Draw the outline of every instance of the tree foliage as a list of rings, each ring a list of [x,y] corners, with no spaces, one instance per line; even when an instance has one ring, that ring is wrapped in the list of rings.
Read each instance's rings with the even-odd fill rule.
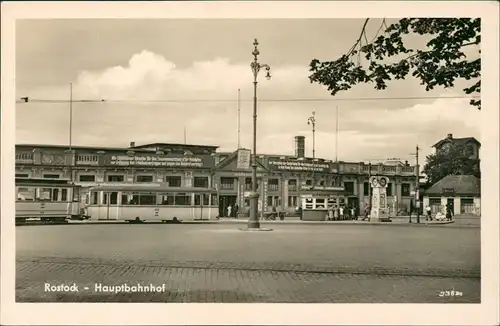
[[[447,149],[438,151],[434,154],[428,155],[426,159],[426,163],[423,169],[423,173],[428,176],[428,184],[433,184],[445,177],[449,175],[473,175],[480,178],[480,167],[478,159],[471,158],[472,154],[472,150],[466,145],[461,144],[449,143],[449,147]]]
[[[480,72],[481,68],[481,58],[469,60],[464,53],[464,48],[473,45],[480,45],[481,41],[480,29],[482,24],[480,18],[475,19],[463,18],[405,18],[387,27],[384,20],[380,27],[379,31],[385,26],[385,34],[375,37],[373,42],[368,42],[366,34],[367,19],[357,40],[350,50],[335,61],[327,61],[321,62],[317,59],[313,59],[310,64],[310,81],[327,86],[332,95],[349,89],[354,85],[361,83],[374,83],[377,90],[383,90],[388,86],[386,81],[404,79],[409,75],[418,78],[428,91],[437,86],[442,86],[446,88],[453,87],[457,79],[473,80],[470,86],[462,90],[467,94],[479,95],[481,88]],[[405,46],[403,36],[410,33],[431,36],[426,50],[410,49]],[[481,110],[481,100],[472,99],[469,103]],[[368,62],[368,66],[364,68],[360,61],[362,55]],[[388,58],[400,56],[404,58],[396,58],[395,62],[384,63]]]

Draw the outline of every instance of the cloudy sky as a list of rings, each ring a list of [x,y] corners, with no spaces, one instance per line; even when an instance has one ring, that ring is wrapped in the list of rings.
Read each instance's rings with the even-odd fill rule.
[[[359,85],[332,98],[324,86],[309,83],[308,65],[311,59],[333,60],[350,48],[358,36],[363,23],[362,19],[193,20],[162,19],[158,20],[30,20],[18,21],[16,32],[16,97],[44,100],[68,100],[73,82],[73,145],[106,146],[127,146],[131,140],[141,144],[152,142],[183,143],[185,129],[188,143],[220,146],[220,151],[231,151],[237,148],[237,90],[241,88],[241,147],[251,148],[252,118],[252,73],[249,65],[252,60],[253,38],[259,38],[260,62],[272,65],[272,79],[268,81],[261,72],[259,82],[258,153],[293,154],[293,139],[295,135],[306,135],[306,152],[312,156],[312,129],[306,122],[312,111],[316,111],[316,156],[334,159],[337,152],[339,160],[363,160],[395,157],[409,161],[417,143],[422,147],[424,156],[430,152],[433,144],[451,132],[457,137],[480,136],[479,112],[468,104],[468,99],[437,98],[418,100],[355,100],[361,98],[441,97],[464,96],[461,82],[456,89],[437,89],[429,93],[414,79],[392,82],[386,91],[375,91],[371,85]],[[69,129],[69,103],[34,103],[16,104],[16,143],[67,144]],[[374,19],[369,22],[367,30],[369,38],[377,32],[381,20]],[[335,145],[336,109],[338,105],[339,119],[338,150]],[[410,36],[409,41],[418,47],[424,42],[417,36]],[[101,103],[83,103],[77,101],[106,99]],[[310,102],[297,99],[316,99]]]

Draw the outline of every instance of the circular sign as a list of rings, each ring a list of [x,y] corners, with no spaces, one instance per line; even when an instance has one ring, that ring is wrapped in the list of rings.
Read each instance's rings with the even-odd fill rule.
[[[385,187],[387,183],[387,179],[383,177],[379,180],[381,186],[384,187]]]
[[[373,187],[377,187],[378,186],[378,182],[376,178],[373,178],[372,181],[372,185]]]

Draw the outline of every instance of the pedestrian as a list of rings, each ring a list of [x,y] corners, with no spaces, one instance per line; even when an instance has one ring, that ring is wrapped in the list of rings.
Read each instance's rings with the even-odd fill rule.
[[[344,207],[342,204],[339,209],[339,213],[341,221],[342,220],[344,220]]]
[[[370,214],[370,207],[368,204],[365,208],[364,216],[363,220],[369,219],[368,218]]]
[[[446,208],[446,219],[450,221],[452,220],[452,216],[453,214],[451,205],[447,205]]]
[[[354,220],[356,219],[355,213],[355,209],[354,206],[351,206],[350,211],[351,219]]]
[[[430,206],[431,205],[427,205],[426,207],[426,211],[427,215],[426,220],[432,221],[432,210]]]
[[[334,208],[334,212],[333,212],[334,214],[333,219],[335,220],[339,220],[340,211],[338,206],[335,206]]]
[[[229,206],[227,208],[227,217],[231,217],[232,209],[232,207],[230,203]]]
[[[237,219],[238,217],[239,206],[237,205],[235,205],[234,210],[234,218]]]
[[[329,207],[328,211],[327,212],[327,219],[328,221],[332,221],[334,217],[334,209],[333,207]]]

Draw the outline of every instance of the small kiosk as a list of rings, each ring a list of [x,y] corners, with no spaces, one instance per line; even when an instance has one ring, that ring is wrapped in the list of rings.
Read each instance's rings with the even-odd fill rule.
[[[301,188],[301,198],[302,220],[307,221],[323,221],[327,219],[328,209],[344,205],[346,204],[346,199],[344,187],[317,187],[305,186]]]

